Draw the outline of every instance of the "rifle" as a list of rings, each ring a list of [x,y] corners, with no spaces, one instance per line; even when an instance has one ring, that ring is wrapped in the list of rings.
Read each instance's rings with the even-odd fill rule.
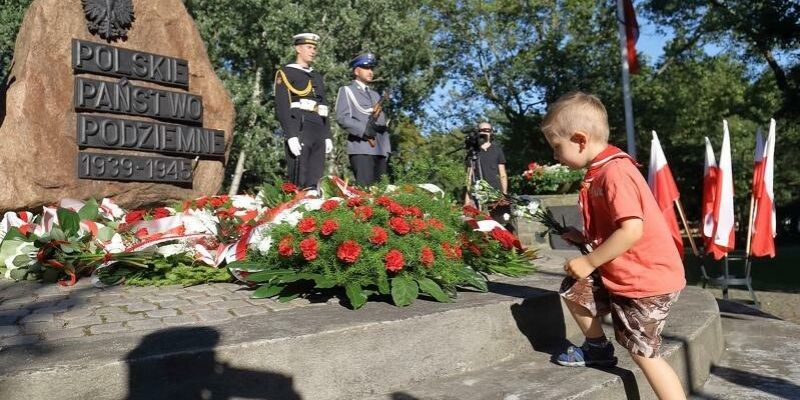
[[[376,146],[375,137],[376,132],[375,127],[376,122],[380,115],[383,107],[383,103],[389,99],[390,93],[388,89],[384,89],[383,94],[376,104],[373,106],[373,110],[367,122],[367,127],[365,135],[370,146],[374,148]]]

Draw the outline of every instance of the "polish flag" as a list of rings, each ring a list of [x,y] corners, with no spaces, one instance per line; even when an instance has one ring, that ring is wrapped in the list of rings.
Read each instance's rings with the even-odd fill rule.
[[[754,166],[754,170],[752,190],[754,201],[754,212],[751,239],[750,255],[757,257],[769,256],[775,257],[774,237],[776,236],[776,215],[774,201],[773,187],[775,132],[775,120],[771,119],[768,137],[765,143],[760,132],[758,132]]]
[[[716,196],[717,196],[714,213],[716,224],[713,237],[713,243],[721,250],[719,254],[724,255],[733,250],[735,246],[735,231],[733,182],[731,156],[730,136],[727,121],[723,120],[723,126],[724,134],[719,163],[719,178],[717,182]]]
[[[702,219],[702,229],[701,234],[706,252],[713,254],[715,259],[720,259],[724,254],[714,244],[713,240],[716,223],[715,213],[714,212],[717,206],[718,197],[716,195],[717,183],[719,172],[713,148],[708,138],[705,136],[705,156],[701,213]]]
[[[667,223],[676,246],[681,257],[683,257],[684,253],[682,238],[675,212],[674,202],[680,197],[677,187],[659,140],[655,131],[652,132],[653,137],[651,141],[650,162],[648,176],[648,184]]]

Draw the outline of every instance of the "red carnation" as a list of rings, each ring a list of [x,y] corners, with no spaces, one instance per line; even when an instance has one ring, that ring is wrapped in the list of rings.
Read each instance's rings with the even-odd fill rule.
[[[328,219],[323,222],[320,233],[325,236],[329,236],[339,228],[338,224],[335,220],[329,219]]]
[[[131,223],[137,221],[142,220],[145,214],[145,210],[135,210],[130,212],[125,215],[125,222],[127,223]]]
[[[506,230],[499,227],[496,227],[490,232],[492,237],[496,240],[501,243],[502,247],[508,250],[512,249],[515,245],[517,238],[513,234]]]
[[[463,214],[466,216],[471,217],[475,217],[480,214],[480,210],[470,205],[465,205],[463,208]]]
[[[418,218],[422,218],[423,217],[423,213],[422,212],[419,208],[414,206],[411,206],[406,208],[407,213],[413,216]]]
[[[377,226],[372,226],[372,235],[369,239],[370,242],[376,245],[381,245],[385,244],[388,239],[388,235],[387,231],[382,228]]]
[[[197,208],[204,208],[205,206],[208,202],[208,198],[207,196],[203,196],[203,197],[196,199],[195,203]]]
[[[386,253],[385,260],[385,266],[388,271],[393,272],[397,272],[403,269],[405,262],[403,255],[399,250],[393,249]]]
[[[217,208],[224,204],[227,200],[227,196],[215,196],[210,199],[210,204],[211,202],[212,207]]]
[[[310,261],[316,259],[318,255],[318,243],[314,237],[310,237],[301,241],[299,246],[305,260]]]
[[[363,221],[365,221],[372,217],[374,214],[374,210],[369,206],[360,206],[356,208],[355,207],[354,214]]]
[[[423,265],[427,267],[431,267],[433,265],[434,261],[434,254],[432,250],[428,247],[427,246],[422,248],[420,256],[420,261]]]
[[[290,256],[294,253],[293,244],[293,238],[290,236],[286,236],[279,242],[278,247],[278,251],[280,255],[286,257]]]
[[[480,249],[476,244],[469,242],[471,243],[467,243],[467,247],[474,255],[479,256],[482,254]]]
[[[236,226],[236,230],[239,235],[243,237],[249,235],[249,234],[255,226],[245,223],[244,223]]]
[[[444,226],[442,222],[435,218],[430,218],[427,222],[429,226],[430,226],[435,229],[440,230],[444,229]]]
[[[441,246],[444,252],[446,257],[453,259],[461,258],[462,254],[461,248],[457,246],[454,246],[448,242],[443,242]]]
[[[321,206],[322,210],[327,212],[331,211],[337,207],[339,203],[337,200],[335,200],[329,199],[331,200],[326,200]]]
[[[390,226],[397,234],[402,235],[409,233],[411,229],[407,222],[403,218],[397,217],[392,217],[389,221]]]
[[[157,219],[166,217],[170,216],[170,211],[164,207],[160,207],[153,210],[152,216]]]
[[[310,233],[315,231],[316,227],[316,220],[312,217],[307,217],[300,220],[297,225],[298,229],[301,233]]]
[[[295,193],[298,191],[298,187],[295,184],[288,182],[282,184],[281,189],[284,193]]]
[[[352,263],[356,262],[359,257],[361,251],[361,247],[353,240],[346,240],[338,247],[337,252],[337,257],[341,260],[348,263]]]
[[[359,206],[363,204],[363,198],[361,197],[352,197],[347,200],[347,206],[351,207],[355,207]]]
[[[135,232],[135,236],[140,239],[142,239],[148,236],[149,234],[148,230],[145,228],[141,228]]]
[[[375,202],[377,204],[385,207],[393,203],[393,202],[388,196],[382,195],[377,198]]]
[[[411,220],[411,226],[413,231],[415,232],[419,232],[425,230],[426,226],[426,223],[421,219],[416,219],[416,218]]]
[[[393,202],[388,205],[388,210],[393,214],[398,216],[402,216],[407,214],[407,212],[405,208],[401,205],[395,202]]]

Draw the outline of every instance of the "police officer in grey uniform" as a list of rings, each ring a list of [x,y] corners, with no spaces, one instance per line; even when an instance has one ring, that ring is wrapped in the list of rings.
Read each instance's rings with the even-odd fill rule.
[[[276,113],[286,139],[285,150],[289,180],[301,188],[315,188],[324,171],[325,154],[330,153],[333,147],[328,117],[328,106],[326,100],[323,76],[310,67],[315,57],[319,36],[312,33],[303,33],[293,36],[296,54],[296,62],[278,69],[275,76],[274,91]]]
[[[358,185],[367,186],[379,181],[386,172],[388,157],[391,151],[386,115],[382,112],[376,116],[373,112],[381,99],[379,94],[368,86],[374,79],[373,69],[378,63],[373,53],[365,53],[354,58],[350,63],[354,78],[353,82],[339,89],[336,102],[336,116],[338,123],[348,132],[347,143],[347,153]]]

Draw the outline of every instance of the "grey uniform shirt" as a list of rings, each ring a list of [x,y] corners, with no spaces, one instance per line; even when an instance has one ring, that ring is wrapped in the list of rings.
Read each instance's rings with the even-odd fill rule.
[[[371,147],[364,137],[370,115],[369,111],[380,99],[380,94],[366,86],[362,86],[354,80],[349,85],[339,88],[336,103],[336,121],[348,132],[347,155],[363,154],[368,155],[388,156],[391,150],[388,132],[376,134],[375,147]],[[382,112],[375,123],[379,126],[386,126],[386,115]]]

